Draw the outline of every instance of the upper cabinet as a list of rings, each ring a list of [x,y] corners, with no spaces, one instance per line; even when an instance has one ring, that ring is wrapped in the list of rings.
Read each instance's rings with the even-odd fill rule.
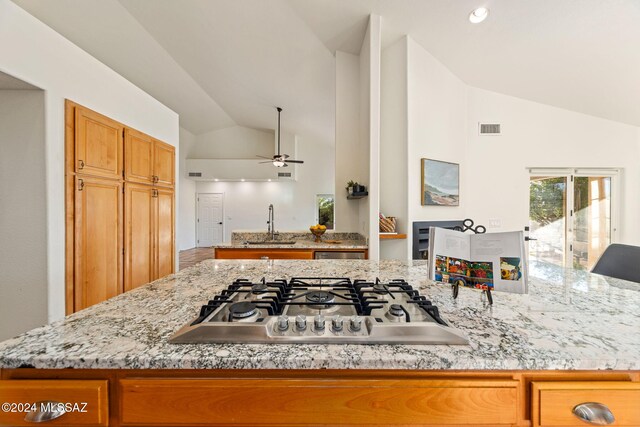
[[[172,146],[156,140],[154,140],[153,151],[153,162],[154,168],[155,184],[160,186],[173,187],[175,178],[174,166],[175,160],[175,148]]]
[[[140,132],[127,128],[125,132],[125,139],[124,143],[125,151],[125,179],[129,182],[134,182],[169,187],[173,187],[174,183],[174,176],[175,148]]]
[[[107,178],[118,179],[122,178],[123,163],[123,139],[124,127],[117,122],[99,114],[84,108],[75,108],[75,172],[90,175]]]
[[[153,162],[154,142],[153,138],[140,132],[130,129],[126,129],[124,145],[125,149],[125,179],[130,182],[153,184],[154,180]]]

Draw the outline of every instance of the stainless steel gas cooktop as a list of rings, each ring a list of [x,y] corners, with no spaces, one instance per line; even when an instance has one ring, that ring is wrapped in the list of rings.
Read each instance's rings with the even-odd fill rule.
[[[315,277],[268,281],[264,279],[256,283],[242,279],[237,280],[201,308],[199,316],[174,334],[168,342],[175,343],[336,343],[367,344],[469,344],[462,332],[449,326],[440,315],[438,308],[402,279],[388,282]]]

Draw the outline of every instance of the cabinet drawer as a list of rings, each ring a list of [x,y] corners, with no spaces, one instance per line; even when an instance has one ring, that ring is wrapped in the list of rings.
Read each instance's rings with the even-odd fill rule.
[[[104,380],[1,380],[0,385],[0,403],[15,404],[15,410],[22,410],[25,404],[35,404],[39,409],[41,401],[52,401],[67,404],[70,410],[58,418],[42,424],[47,425],[84,426],[108,426],[108,381]],[[24,421],[26,412],[5,412],[3,409],[0,413],[0,426],[33,426],[34,423]]]
[[[516,423],[517,381],[505,380],[346,380],[214,379],[126,379],[120,381],[120,413],[122,426],[211,425],[267,425],[271,424],[322,425],[509,425]]]
[[[615,419],[611,426],[640,426],[640,383],[620,381],[602,382],[593,381],[575,382],[561,382],[532,382],[532,421],[534,427],[543,426],[586,426],[590,424],[581,420],[578,416],[574,415],[573,410],[577,405],[590,402],[603,404],[609,409]]]
[[[250,248],[246,249],[236,248],[215,248],[215,259],[261,259],[266,256],[269,259],[313,259],[313,252],[310,250],[285,250],[271,249],[256,249]]]

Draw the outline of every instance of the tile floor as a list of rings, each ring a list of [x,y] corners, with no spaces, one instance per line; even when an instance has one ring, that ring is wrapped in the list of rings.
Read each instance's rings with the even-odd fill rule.
[[[179,269],[181,270],[196,264],[206,259],[210,259],[214,258],[214,248],[194,248],[188,250],[180,251],[179,256]]]

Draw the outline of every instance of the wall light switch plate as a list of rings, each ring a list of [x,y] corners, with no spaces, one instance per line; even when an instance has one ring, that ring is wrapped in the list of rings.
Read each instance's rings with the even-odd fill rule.
[[[500,228],[502,225],[501,219],[491,218],[489,219],[488,220],[488,227],[491,228]]]

